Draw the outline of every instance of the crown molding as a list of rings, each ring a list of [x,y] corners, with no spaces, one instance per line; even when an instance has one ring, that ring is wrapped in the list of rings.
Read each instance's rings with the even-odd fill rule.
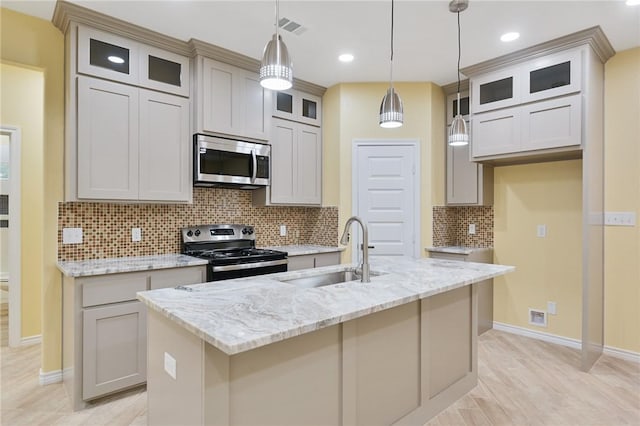
[[[554,53],[571,48],[581,46],[586,44],[590,46],[603,64],[616,53],[600,26],[596,26],[545,42],[527,48],[467,67],[461,69],[462,73],[467,76],[471,76],[486,72],[498,68],[519,63],[534,58]]]
[[[450,83],[441,87],[446,95],[449,95],[457,93],[457,80],[456,82]],[[469,89],[469,79],[465,79],[460,81],[460,90],[461,92],[470,90]]]

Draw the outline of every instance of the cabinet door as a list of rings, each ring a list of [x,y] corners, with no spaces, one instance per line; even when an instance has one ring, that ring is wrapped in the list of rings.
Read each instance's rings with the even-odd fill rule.
[[[139,50],[140,64],[140,85],[152,89],[184,96],[189,98],[190,83],[189,58],[181,55],[148,46],[141,45]]]
[[[240,99],[242,127],[243,125],[242,135],[251,138],[263,140],[269,140],[270,133],[271,109],[270,110],[272,92],[262,87],[259,82],[259,75],[242,70],[238,70],[239,75],[238,81],[241,86],[238,95]]]
[[[272,113],[274,117],[277,117],[290,120],[295,120],[295,108],[296,102],[293,88],[285,91],[278,91],[273,94],[273,111]]]
[[[131,40],[81,25],[78,28],[78,52],[77,69],[78,73],[90,75],[131,84],[138,84],[138,44]]]
[[[78,191],[78,199],[111,199],[134,200],[138,198],[138,88],[88,77],[78,77],[77,112]]]
[[[288,259],[288,271],[294,271],[298,270],[314,268],[315,264],[314,255],[299,255],[297,256],[290,256]]]
[[[272,203],[294,203],[294,187],[295,183],[294,174],[294,170],[296,158],[296,152],[295,147],[297,135],[297,124],[292,122],[278,119],[273,119],[273,125],[271,147],[271,185],[270,190]]]
[[[446,121],[447,125],[450,125],[457,113],[457,94],[454,94],[447,96],[447,116]],[[470,103],[469,92],[465,91],[460,93],[460,113],[465,121],[469,121],[469,111]]]
[[[294,178],[295,182],[294,193],[294,202],[301,204],[321,204],[322,158],[322,149],[321,132],[319,128],[303,124],[299,124],[297,134],[297,142],[294,147],[296,161],[294,165]]]
[[[238,95],[234,96],[234,91],[238,85],[235,81],[237,74],[233,74],[238,70],[235,67],[204,58],[203,61],[203,89],[202,98],[203,130],[209,132],[236,135],[240,134],[240,108]]]
[[[139,199],[144,200],[171,201],[189,201],[191,194],[190,176],[191,148],[191,143],[189,135],[189,100],[183,97],[140,89],[140,114],[139,177],[140,181],[139,194]]]
[[[446,190],[447,204],[475,204],[479,203],[478,195],[479,187],[479,165],[471,161],[469,155],[469,145],[461,146],[451,146],[447,145],[447,168]]]
[[[321,126],[321,121],[322,109],[321,98],[317,96],[302,92],[297,92],[297,102],[296,104],[299,109],[297,116],[298,121],[308,124],[317,126]]]
[[[82,393],[84,401],[90,399],[145,382],[146,378],[146,307],[140,302],[128,302],[83,310],[83,329],[82,333],[83,359],[83,386]]]
[[[520,151],[520,140],[521,136],[520,119],[520,111],[516,108],[509,108],[503,110],[473,115],[471,123],[473,137],[471,141],[472,156],[475,158],[484,156],[511,153]]]
[[[522,133],[522,150],[534,150],[575,146],[579,147],[581,143],[581,114],[582,94],[577,94],[570,96],[537,102],[521,107]]]
[[[518,104],[520,100],[519,92],[521,88],[519,70],[516,66],[506,69],[485,74],[471,79],[470,83],[472,95],[471,97],[472,103],[471,113],[477,113],[512,106]]]
[[[327,266],[336,265],[340,264],[340,252],[331,252],[329,253],[320,253],[315,255],[314,262],[314,266],[318,268],[319,267]]]
[[[523,75],[522,84],[523,84],[521,102],[524,103],[565,95],[577,92],[581,90],[582,57],[582,52],[578,50],[555,55],[545,56],[529,62],[522,66],[521,70]]]

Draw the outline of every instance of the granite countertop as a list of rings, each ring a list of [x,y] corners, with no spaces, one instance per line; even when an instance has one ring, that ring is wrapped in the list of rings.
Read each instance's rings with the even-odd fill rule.
[[[290,256],[309,255],[323,253],[343,251],[347,248],[346,247],[336,246],[310,245],[284,245],[282,246],[272,246],[262,247],[262,248],[287,252],[289,257]]]
[[[356,265],[340,265],[186,286],[190,291],[168,288],[137,293],[139,298],[147,307],[165,316],[227,354],[232,355],[340,323],[504,274],[516,270],[511,266],[430,259],[426,258],[418,259],[392,257],[372,259],[372,276],[370,284],[356,281],[315,288],[301,288],[278,280],[312,276],[323,273],[354,269]]]
[[[208,264],[207,260],[179,254],[167,254],[163,255],[130,257],[99,259],[95,259],[82,261],[59,261],[57,264],[58,268],[65,276],[72,277],[78,277],[140,271],[180,267],[204,265]]]
[[[479,248],[475,247],[453,246],[442,246],[440,247],[426,247],[424,251],[446,253],[467,255],[473,252],[492,250],[494,248]]]

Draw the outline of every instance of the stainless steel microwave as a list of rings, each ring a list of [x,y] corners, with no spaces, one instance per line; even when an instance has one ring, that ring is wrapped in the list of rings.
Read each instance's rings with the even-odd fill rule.
[[[223,138],[194,133],[194,186],[229,186],[244,189],[253,189],[270,185],[270,156],[271,146],[264,144]]]

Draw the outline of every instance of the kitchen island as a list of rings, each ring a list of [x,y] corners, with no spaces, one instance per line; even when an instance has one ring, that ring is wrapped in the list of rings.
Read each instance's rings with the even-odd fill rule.
[[[352,269],[354,266],[342,265],[137,293],[148,308],[148,424],[292,425],[383,424],[422,424],[473,388],[477,384],[476,331],[477,292],[474,283],[513,271],[510,266],[427,259],[390,258],[373,261],[371,283],[355,281],[315,288],[303,288],[281,281]]]

